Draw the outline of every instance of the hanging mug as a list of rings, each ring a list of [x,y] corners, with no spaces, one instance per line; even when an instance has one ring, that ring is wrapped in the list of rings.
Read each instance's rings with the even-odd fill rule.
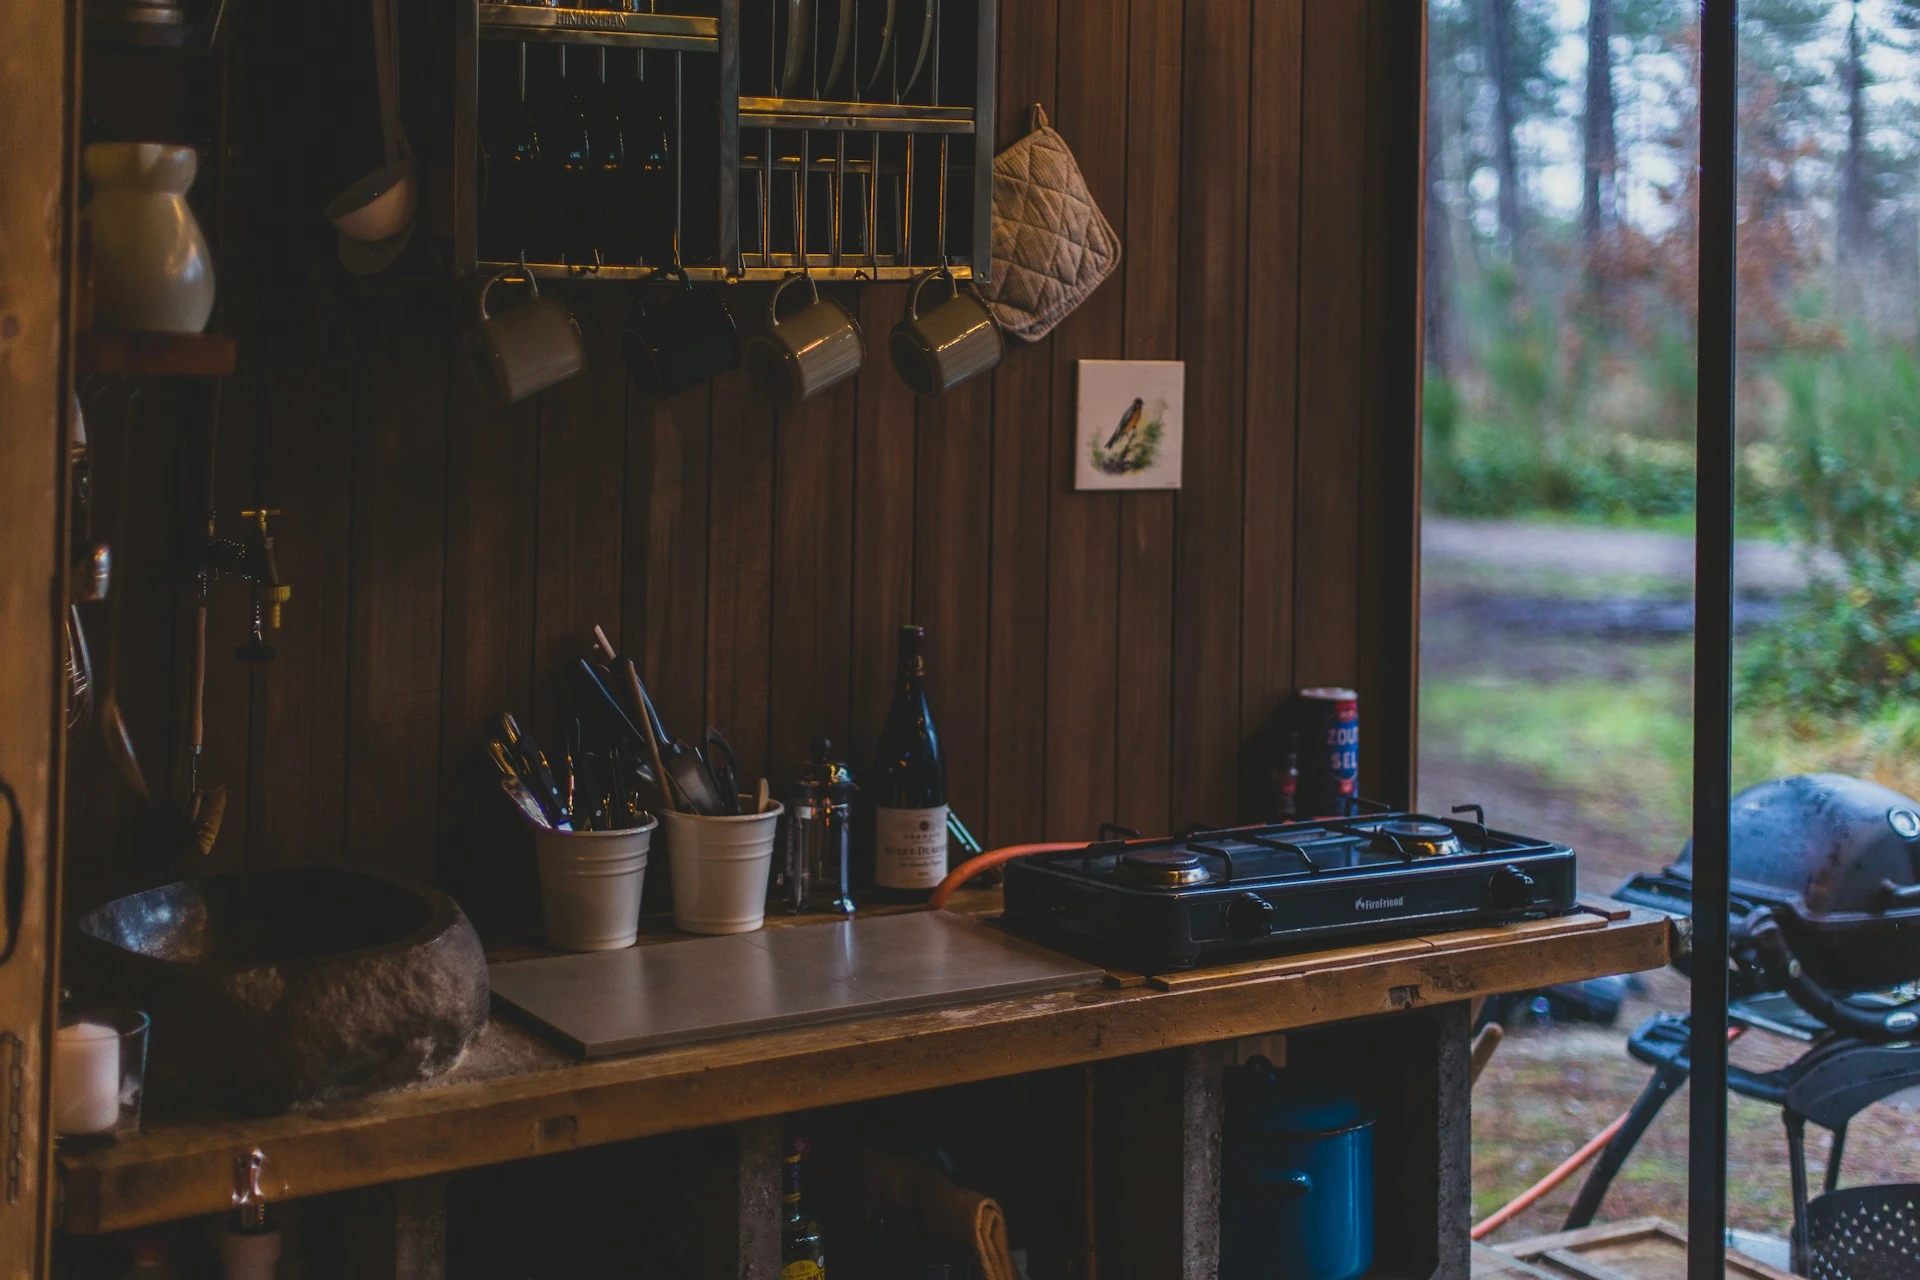
[[[648,395],[661,400],[738,368],[742,356],[742,344],[733,318],[715,291],[695,288],[682,268],[663,271],[662,278],[678,278],[682,287],[671,300],[649,309],[642,304],[634,320],[621,334],[622,351],[636,384]]]
[[[541,296],[534,275],[523,262],[494,274],[481,289],[477,302],[477,321],[468,342],[472,367],[482,388],[505,405],[515,403],[580,373],[585,367],[584,341],[575,318],[558,298]],[[515,273],[524,277],[530,293],[527,301],[497,315],[489,310],[488,299],[492,288]]]
[[[856,317],[837,301],[821,297],[810,275],[796,272],[781,283],[769,303],[767,332],[754,336],[748,348],[748,364],[769,395],[781,404],[796,404],[858,373],[865,359],[864,336]],[[789,287],[804,280],[812,301],[783,320],[779,313],[780,300]]]
[[[895,369],[914,391],[923,396],[936,396],[1001,363],[1005,350],[1003,335],[990,309],[970,285],[964,289],[949,268],[939,267],[917,278],[909,295],[906,315],[891,333],[890,352]],[[923,314],[919,307],[922,290],[929,281],[944,277],[950,289],[949,297]]]

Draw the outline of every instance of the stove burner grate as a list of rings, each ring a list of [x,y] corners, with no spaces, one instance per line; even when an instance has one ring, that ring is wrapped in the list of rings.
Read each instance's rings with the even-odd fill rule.
[[[1205,883],[1212,878],[1199,855],[1183,850],[1145,850],[1122,853],[1116,863],[1116,872],[1122,880],[1129,884],[1147,888],[1182,888]]]
[[[1372,847],[1379,852],[1395,853],[1409,861],[1419,859],[1457,855],[1463,852],[1463,844],[1451,827],[1438,822],[1401,819],[1382,822],[1375,827]]]

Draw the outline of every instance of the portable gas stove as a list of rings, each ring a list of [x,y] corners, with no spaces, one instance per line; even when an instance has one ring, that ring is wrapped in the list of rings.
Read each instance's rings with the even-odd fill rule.
[[[1564,913],[1576,907],[1575,852],[1565,845],[1488,829],[1477,806],[1462,806],[1483,820],[1470,821],[1399,812],[1189,833],[1169,839],[1103,839],[1082,850],[1037,854],[1006,865],[1004,924],[1030,937],[1152,971],[1351,943],[1367,939],[1488,925]]]

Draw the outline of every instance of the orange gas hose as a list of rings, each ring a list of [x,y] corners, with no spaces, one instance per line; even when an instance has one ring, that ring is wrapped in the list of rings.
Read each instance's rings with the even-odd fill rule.
[[[1597,1155],[1625,1125],[1630,1115],[1630,1111],[1622,1114],[1547,1175],[1509,1203],[1472,1228],[1470,1235],[1472,1240],[1479,1241],[1535,1204]],[[1728,1032],[1728,1042],[1738,1039],[1745,1028],[1733,1027]]]
[[[1085,841],[1076,843],[1037,843],[1009,846],[985,852],[972,858],[953,869],[934,891],[929,900],[930,909],[940,909],[949,901],[955,892],[969,880],[982,872],[1015,859],[1037,853],[1084,849],[1086,845]]]

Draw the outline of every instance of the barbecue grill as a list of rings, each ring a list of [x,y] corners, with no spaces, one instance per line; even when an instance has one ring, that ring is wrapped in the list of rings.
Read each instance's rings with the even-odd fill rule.
[[[1835,1031],[1871,1042],[1903,1039],[1920,1027],[1920,1001],[1862,1003],[1858,997],[1920,981],[1920,803],[1877,784],[1839,774],[1793,776],[1751,788],[1734,798],[1731,827],[1731,943],[1735,996],[1783,991],[1806,1012]],[[1691,905],[1692,849],[1690,841],[1675,864],[1660,873],[1635,876],[1615,894],[1622,900],[1684,915]],[[1675,963],[1688,972],[1688,956]]]
[[[1802,1040],[1809,1051],[1788,1066],[1764,1073],[1731,1067],[1727,1083],[1733,1092],[1780,1106],[1787,1131],[1794,1209],[1793,1256],[1795,1272],[1822,1280],[1877,1280],[1914,1275],[1914,1222],[1920,1219],[1920,1186],[1838,1187],[1848,1122],[1870,1103],[1920,1088],[1920,1001],[1910,987],[1920,980],[1920,803],[1870,782],[1838,774],[1793,776],[1756,786],[1733,798],[1730,831],[1730,947],[1733,1026]],[[1568,1230],[1590,1224],[1614,1177],[1663,1106],[1690,1074],[1691,1025],[1685,1015],[1657,1014],[1629,1037],[1630,1054],[1654,1068],[1654,1075],[1600,1154],[1567,1219]],[[1693,886],[1692,844],[1662,873],[1635,876],[1614,895],[1625,901],[1686,916]],[[1804,1132],[1808,1120],[1833,1131],[1823,1195],[1809,1199]],[[1674,963],[1688,973],[1692,957],[1683,952]]]

